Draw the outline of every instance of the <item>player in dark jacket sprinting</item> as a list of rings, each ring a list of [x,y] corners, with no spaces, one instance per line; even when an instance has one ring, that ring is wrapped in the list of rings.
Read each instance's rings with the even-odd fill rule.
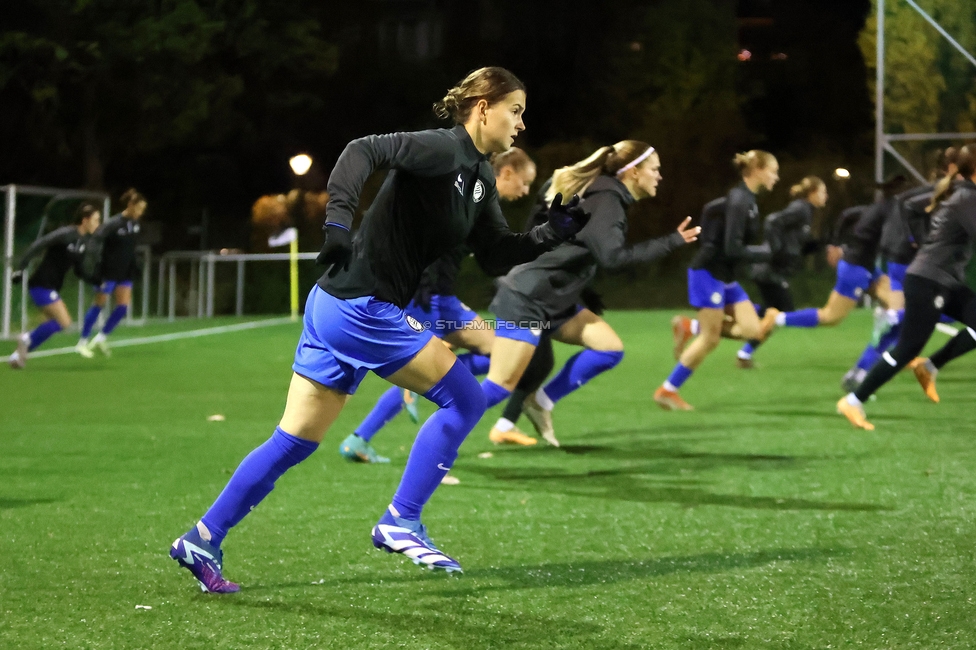
[[[674,234],[628,246],[625,241],[627,226],[626,209],[636,201],[655,196],[661,176],[659,156],[649,144],[633,140],[627,140],[600,149],[585,160],[555,172],[547,195],[582,192],[584,209],[593,217],[576,238],[531,262],[516,267],[498,282],[498,290],[490,308],[497,318],[496,340],[487,379],[482,384],[489,407],[506,399],[518,383],[544,333],[558,341],[586,348],[572,357],[550,382],[525,399],[522,407],[539,434],[551,444],[558,446],[551,415],[555,403],[603,372],[615,367],[623,357],[623,343],[607,322],[580,304],[582,293],[600,267],[610,269],[656,260],[697,237],[699,227],[689,228],[690,218],[685,219]]]
[[[18,349],[9,357],[8,362],[13,369],[24,369],[29,352],[35,349],[54,334],[70,326],[72,321],[67,308],[59,294],[68,270],[74,269],[79,278],[84,278],[80,267],[87,239],[98,228],[101,218],[100,210],[92,204],[84,203],[78,208],[78,225],[62,227],[35,241],[25,252],[14,275],[15,281],[22,281],[25,269],[32,258],[44,251],[44,256],[40,264],[28,280],[28,289],[32,300],[48,319],[32,331],[21,335],[18,339]],[[82,355],[91,356],[85,349]]]
[[[873,431],[874,425],[867,421],[862,404],[921,352],[943,314],[960,321],[965,327],[939,353],[943,364],[976,348],[976,293],[966,285],[965,272],[973,254],[973,247],[976,242],[976,146],[962,148],[958,157],[958,170],[965,180],[953,186],[948,176],[935,194],[938,206],[932,216],[930,233],[905,274],[905,314],[901,334],[893,349],[884,353],[871,369],[860,386],[837,403],[837,410],[856,427]],[[923,378],[916,374],[931,399]]]
[[[702,231],[700,247],[688,270],[689,301],[698,311],[699,331],[693,331],[691,320],[679,315],[671,322],[675,340],[675,355],[679,361],[665,382],[654,393],[654,401],[665,410],[692,410],[691,405],[678,395],[678,390],[704,360],[718,345],[722,337],[749,340],[760,338],[759,318],[748,295],[736,280],[740,264],[766,262],[771,258],[768,247],[747,244],[758,235],[758,209],[755,196],[762,189],[771,190],[778,181],[779,166],[775,157],[767,151],[754,150],[735,156],[734,163],[744,179],[731,189],[725,199],[711,202],[703,211]],[[696,335],[695,339],[685,350],[685,343]]]
[[[769,262],[753,265],[751,275],[761,293],[764,310],[771,307],[784,312],[795,310],[789,280],[799,269],[805,256],[822,247],[812,238],[811,229],[814,210],[825,206],[828,196],[825,183],[818,176],[807,176],[789,190],[793,200],[784,210],[770,214],[764,221],[764,238],[769,247],[772,257]],[[757,338],[747,342],[737,353],[737,365],[741,368],[753,368],[752,354],[761,343]]]
[[[222,577],[220,545],[227,533],[264,499],[285,472],[312,454],[366,374],[371,371],[399,386],[417,392],[441,407],[421,426],[394,497],[371,532],[374,547],[406,556],[419,565],[449,572],[461,571],[460,563],[435,547],[421,521],[422,510],[456,459],[459,446],[484,413],[485,401],[480,385],[444,344],[403,311],[417,290],[424,268],[465,242],[485,271],[493,275],[538,256],[578,233],[588,220],[573,198],[565,205],[556,196],[547,223],[526,234],[511,233],[500,211],[489,154],[508,150],[524,126],[525,86],[508,70],[489,66],[472,72],[434,107],[439,116],[455,120],[455,128],[369,136],[349,142],[330,174],[325,243],[317,261],[330,267],[309,293],[284,413],[272,437],[245,458],[213,505],[196,525],[174,541],[169,555],[192,573],[208,591],[226,593],[240,588]],[[374,170],[391,169],[354,238],[350,230],[363,185]]]
[[[76,347],[80,351],[84,346],[91,352],[97,350],[107,356],[111,354],[106,338],[124,318],[131,302],[133,281],[138,277],[139,271],[136,258],[136,241],[141,229],[140,221],[148,205],[145,199],[136,189],[128,189],[119,199],[126,207],[121,213],[105,221],[93,236],[102,241],[102,264],[100,270],[101,282],[97,288],[93,303],[85,315],[80,339]],[[110,293],[113,298],[113,308],[100,332],[89,342],[89,337],[101,311],[106,304]]]

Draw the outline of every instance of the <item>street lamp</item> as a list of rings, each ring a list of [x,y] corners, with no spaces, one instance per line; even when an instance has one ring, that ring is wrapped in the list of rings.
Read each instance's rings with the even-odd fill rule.
[[[311,157],[306,154],[300,154],[289,158],[289,164],[293,172],[298,176],[303,176],[308,172],[313,162]]]
[[[834,170],[833,175],[834,179],[840,181],[846,181],[850,179],[851,175],[849,170],[845,168],[838,168]]]

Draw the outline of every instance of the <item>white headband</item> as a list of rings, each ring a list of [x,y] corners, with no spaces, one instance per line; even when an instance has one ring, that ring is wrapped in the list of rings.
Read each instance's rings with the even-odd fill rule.
[[[616,175],[620,175],[632,168],[633,168],[640,164],[656,151],[653,147],[649,147],[647,150],[635,159],[617,171]]]

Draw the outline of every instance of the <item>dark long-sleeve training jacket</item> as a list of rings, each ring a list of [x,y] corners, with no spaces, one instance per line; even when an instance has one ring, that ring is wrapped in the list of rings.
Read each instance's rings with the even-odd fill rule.
[[[752,272],[756,281],[782,282],[796,273],[800,266],[812,240],[811,229],[814,207],[807,199],[794,199],[787,207],[780,211],[772,213],[766,217],[764,225],[764,237],[772,256],[769,262],[754,265]]]
[[[32,258],[44,251],[44,258],[29,279],[28,288],[42,288],[60,291],[68,270],[75,268],[78,275],[77,266],[84,251],[86,236],[82,235],[75,226],[64,226],[53,231],[35,241],[24,253],[18,266],[18,270],[24,270]]]
[[[880,247],[881,253],[886,260],[900,264],[908,264],[912,261],[928,230],[928,215],[923,208],[918,210],[919,204],[926,205],[930,201],[934,189],[932,185],[922,185],[898,194],[889,215],[882,228]]]
[[[704,209],[702,215],[702,231],[699,237],[700,246],[689,268],[707,270],[713,277],[724,282],[736,281],[736,267],[741,263],[759,263],[769,261],[771,256],[767,247],[763,245],[750,245],[746,243],[759,237],[759,214],[754,193],[750,191],[744,182],[740,182],[729,191],[724,202],[724,210],[719,209],[722,200],[711,201]]]
[[[141,229],[139,222],[120,213],[105,221],[92,236],[104,240],[101,258],[101,276],[107,280],[132,280],[139,274],[136,259],[136,241]]]
[[[849,264],[860,266],[869,270],[874,271],[880,247],[881,237],[885,222],[895,209],[897,199],[893,197],[888,197],[864,209],[856,223],[843,243],[843,260]]]
[[[925,242],[908,268],[907,273],[927,278],[947,287],[952,287],[966,284],[965,273],[973,254],[973,248],[976,241],[976,184],[967,180],[957,184],[952,195],[937,208],[931,219],[931,229]]]
[[[684,244],[684,238],[676,232],[660,238],[648,240],[632,245],[626,245],[627,219],[625,209],[636,201],[626,186],[613,176],[600,175],[583,192],[581,206],[592,216],[589,222],[576,236],[575,241],[566,243],[532,261],[514,268],[498,283],[532,300],[550,314],[557,314],[579,303],[582,292],[596,274],[598,267],[610,270],[661,258]],[[548,182],[542,192],[548,188]]]
[[[481,268],[490,275],[500,275],[556,246],[560,241],[548,223],[524,234],[511,232],[500,210],[493,171],[487,157],[478,151],[462,124],[453,128],[369,136],[350,142],[337,161],[327,186],[330,194],[326,223],[350,228],[363,185],[373,171],[385,168],[391,169],[353,240],[353,257],[348,269],[330,277],[324,273],[317,285],[334,296],[345,299],[371,295],[403,308],[416,293],[423,271],[442,256],[464,242],[471,248]]]

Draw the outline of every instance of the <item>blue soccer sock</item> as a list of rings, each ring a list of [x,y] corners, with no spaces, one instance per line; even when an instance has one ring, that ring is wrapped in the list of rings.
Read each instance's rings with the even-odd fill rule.
[[[423,508],[457,458],[459,447],[484,413],[486,404],[482,388],[463,364],[455,363],[449,372],[423,396],[440,407],[422,426],[410,452],[401,481],[391,503],[402,519],[419,520]]]
[[[490,357],[488,356],[475,353],[466,353],[457,356],[458,360],[467,367],[474,376],[479,376],[487,374],[490,366]]]
[[[230,528],[236,525],[271,492],[278,478],[290,468],[306,459],[318,448],[320,444],[292,436],[277,426],[271,438],[251,452],[239,465],[227,485],[201,520],[211,534],[211,542],[215,547],[219,547]]]
[[[371,411],[356,429],[354,433],[361,438],[368,441],[403,409],[403,388],[393,386],[383,393]]]
[[[30,334],[30,342],[28,350],[32,351],[45,342],[48,338],[62,329],[59,323],[54,320],[48,320],[37,326]]]
[[[489,380],[486,379],[480,384],[487,403],[487,408],[493,407],[508,398],[511,392]]]
[[[777,322],[781,319],[783,325],[792,327],[813,328],[819,325],[818,311],[817,307],[800,310],[778,315]]]
[[[857,368],[862,370],[869,371],[873,366],[881,357],[881,353],[872,345],[868,345],[864,350],[856,365]]]
[[[613,368],[621,361],[624,355],[623,351],[600,351],[585,349],[570,358],[550,382],[543,389],[546,395],[554,403],[581,387],[596,376]]]
[[[662,386],[667,390],[672,391],[677,391],[693,373],[693,369],[687,367],[679,362]]]
[[[104,326],[101,331],[102,335],[106,335],[110,334],[126,315],[128,307],[127,305],[116,305],[107,319]]]
[[[96,323],[101,312],[102,307],[93,304],[85,313],[81,334],[81,338],[87,339],[91,334],[93,328]]]
[[[749,359],[755,351],[758,342],[754,343],[751,341],[745,343],[739,351],[738,350],[737,356],[742,359]]]

